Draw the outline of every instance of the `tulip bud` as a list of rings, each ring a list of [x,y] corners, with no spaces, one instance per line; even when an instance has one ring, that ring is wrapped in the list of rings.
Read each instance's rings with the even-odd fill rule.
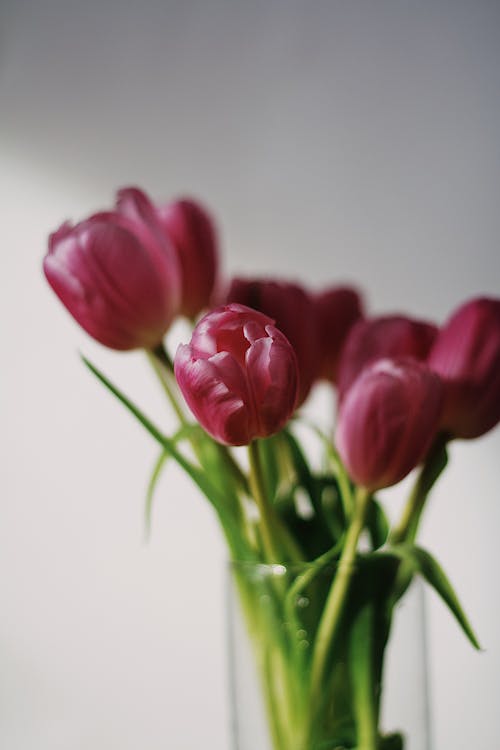
[[[276,326],[283,332],[295,350],[299,371],[299,389],[298,406],[304,402],[316,377],[318,352],[315,313],[312,297],[299,285],[287,282],[268,280],[252,280],[236,278],[232,281],[225,301],[246,305],[269,316],[276,322]]]
[[[139,348],[153,348],[159,344],[177,311],[180,287],[177,261],[166,241],[152,231],[145,231],[141,239],[128,229],[127,222],[115,213],[95,215],[73,227],[68,222],[50,236],[48,253],[44,260],[43,267],[47,280],[59,298],[80,325],[95,339],[106,346],[119,350]]]
[[[347,287],[334,287],[317,294],[314,298],[318,331],[319,360],[317,377],[331,381],[336,382],[338,374],[338,366],[342,347],[347,336],[354,323],[363,316],[362,300],[358,292],[354,289]]]
[[[279,431],[291,416],[296,406],[298,374],[295,354],[287,339],[274,325],[273,321],[263,314],[239,304],[229,304],[207,314],[195,327],[190,344],[179,346],[174,364],[177,381],[189,407],[204,429],[219,442],[230,445],[244,445],[259,437],[267,437]]]
[[[347,392],[340,406],[336,443],[339,452],[353,480],[371,491],[392,485],[404,478],[425,456],[436,433],[442,408],[443,386],[438,376],[430,371],[424,364],[409,358],[381,359],[364,369]]]
[[[431,369],[440,375],[445,385],[445,403],[442,421],[442,428],[457,438],[475,438],[492,429],[500,420],[500,299],[477,298],[466,303],[455,311],[439,333],[429,355],[428,363]]]
[[[346,391],[355,380],[364,367],[379,359],[387,357],[410,357],[424,361],[437,334],[437,327],[430,323],[394,315],[357,321],[351,329],[346,339],[340,358],[338,380],[338,389],[340,401],[344,398]]]
[[[216,230],[211,218],[201,205],[192,200],[182,199],[157,209],[159,219],[165,232],[172,242],[177,251],[182,277],[182,292],[180,313],[191,319],[195,318],[201,311],[209,307],[216,282],[218,265],[218,246]]]

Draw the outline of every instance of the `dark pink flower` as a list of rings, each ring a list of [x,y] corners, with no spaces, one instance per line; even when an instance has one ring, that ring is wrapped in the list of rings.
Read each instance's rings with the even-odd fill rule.
[[[339,398],[342,400],[347,390],[357,377],[364,367],[380,358],[389,357],[412,357],[418,360],[425,360],[432,344],[437,334],[437,327],[430,323],[396,315],[360,320],[354,324],[347,337],[341,354],[338,375],[338,384]]]
[[[180,292],[180,281],[177,260],[167,240],[152,227],[146,224],[140,236],[132,230],[128,221],[115,213],[101,213],[73,226],[67,223],[49,237],[49,248],[43,264],[45,275],[53,290],[80,325],[99,342],[114,349],[153,348],[160,343],[178,308]]]
[[[348,287],[331,287],[314,296],[314,301],[318,331],[318,344],[319,350],[318,373],[317,377],[336,382],[338,375],[338,366],[342,347],[349,332],[355,322],[363,317],[363,307],[360,295],[355,289]]]
[[[442,428],[457,438],[475,438],[492,429],[500,420],[500,299],[478,298],[465,303],[455,311],[439,333],[429,355],[429,367],[440,375],[445,384],[445,405],[442,422]]]
[[[441,413],[443,388],[440,378],[429,370],[426,365],[410,358],[382,359],[365,368],[349,389],[341,403],[336,438],[336,445],[352,479],[371,491],[392,485],[404,478],[425,456],[436,433]]]
[[[156,207],[142,190],[130,187],[120,190],[117,197],[117,212],[128,221],[131,229],[141,238],[147,233],[159,235],[172,246],[176,254],[181,278],[181,294],[179,314],[192,318],[209,305],[216,281],[218,266],[217,241],[214,224],[206,211],[195,201],[184,199],[162,206]]]
[[[276,325],[285,335],[295,350],[299,369],[299,391],[298,406],[304,402],[316,377],[318,352],[317,339],[317,330],[313,300],[306,290],[297,284],[283,281],[233,278],[225,300],[229,303],[234,302],[246,305],[267,315],[275,321]]]
[[[228,304],[207,314],[195,327],[190,344],[179,346],[175,359],[175,374],[181,390],[192,412],[206,431],[221,443],[232,445],[244,445],[259,437],[266,437],[280,430],[289,419],[296,406],[298,374],[295,354],[287,339],[274,325],[273,321],[263,314],[239,304]]]
[[[176,249],[181,269],[182,285],[181,307],[180,313],[191,319],[195,318],[201,311],[209,307],[217,280],[218,264],[218,241],[214,223],[207,211],[198,203],[189,199],[182,199],[157,208],[157,215],[164,230]]]

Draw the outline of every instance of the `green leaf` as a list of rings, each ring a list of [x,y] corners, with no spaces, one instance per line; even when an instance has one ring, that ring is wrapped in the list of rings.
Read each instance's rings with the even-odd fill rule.
[[[344,514],[340,505],[340,495],[337,482],[333,476],[325,477],[317,477],[312,472],[300,445],[293,434],[288,430],[283,430],[282,434],[286,440],[298,483],[307,493],[310,499],[315,515],[318,520],[330,534],[331,539],[335,543],[344,530],[345,524]]]
[[[304,454],[298,442],[289,430],[284,429],[282,433],[286,441],[296,476],[299,484],[308,492],[315,510],[319,515],[318,499],[316,495],[314,479]]]
[[[380,504],[374,499],[372,499],[367,511],[366,523],[371,539],[373,550],[376,550],[381,547],[386,543],[389,533],[389,523],[386,515]]]
[[[167,460],[170,456],[169,452],[163,449],[160,454],[156,462],[147,487],[145,507],[145,532],[146,538],[149,538],[151,528],[152,506],[157,483],[160,477],[165,464]],[[176,445],[184,439],[190,438],[195,425],[183,424],[170,440]]]
[[[351,518],[354,506],[354,488],[347,471],[340,457],[333,444],[332,438],[327,435],[314,424],[307,419],[296,417],[295,419],[309,428],[320,440],[324,448],[326,456],[337,480],[344,509],[345,518]]]
[[[174,441],[163,434],[145,414],[96,367],[88,360],[82,356],[82,360],[88,368],[97,378],[127,409],[145,428],[150,434],[165,450],[184,470],[192,479],[209,500],[216,506],[220,505],[221,499],[213,486],[207,479],[205,475],[176,449]]]
[[[399,558],[409,565],[424,578],[427,582],[437,593],[448,607],[454,616],[469,640],[476,649],[480,650],[480,645],[466,615],[450,582],[440,565],[429,552],[415,545],[404,544],[391,547],[387,550],[388,554]]]
[[[151,530],[152,507],[156,486],[169,454],[163,449],[156,462],[147,488],[145,506],[145,515],[144,519],[145,527],[145,534],[146,538],[149,538]]]

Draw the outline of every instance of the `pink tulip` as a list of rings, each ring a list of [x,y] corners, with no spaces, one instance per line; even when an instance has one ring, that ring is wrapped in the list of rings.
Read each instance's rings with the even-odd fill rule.
[[[348,334],[354,323],[363,316],[363,309],[361,297],[356,290],[348,287],[332,287],[314,296],[318,331],[319,347],[318,378],[336,382],[338,375],[338,366],[342,347]]]
[[[273,321],[263,314],[239,304],[228,304],[207,314],[195,327],[190,344],[179,346],[175,359],[175,375],[188,406],[205,430],[219,442],[231,445],[244,445],[259,437],[266,437],[280,430],[291,416],[296,405],[298,374],[295,354],[287,339],[274,325]]]
[[[217,280],[218,260],[218,242],[215,226],[210,216],[200,204],[188,199],[181,199],[157,209],[158,216],[164,230],[177,250],[182,276],[182,288],[181,313],[192,320],[203,310],[209,307]]]
[[[299,391],[298,406],[304,402],[316,377],[318,352],[315,313],[312,297],[299,285],[283,281],[234,278],[226,297],[228,303],[234,302],[246,305],[269,316],[276,322],[276,326],[283,332],[295,350],[299,369]]]
[[[492,429],[500,420],[500,299],[477,298],[464,304],[454,312],[439,334],[431,350],[428,362],[430,367],[441,376],[445,384],[445,404],[442,422],[443,429],[458,438],[475,438]]]
[[[378,359],[388,357],[410,357],[424,361],[437,334],[437,327],[429,323],[395,315],[361,320],[354,324],[347,337],[340,358],[338,378],[338,388],[340,401],[344,398],[346,391],[365,367]]]
[[[197,203],[191,200],[183,199],[160,207],[154,206],[145,193],[136,188],[125,188],[119,191],[117,201],[117,211],[131,222],[131,226],[140,238],[145,231],[154,231],[164,237],[174,248],[180,270],[182,287],[179,313],[192,319],[209,305],[216,281],[218,264],[217,249],[217,239],[214,225],[208,213]]]
[[[395,484],[407,475],[425,456],[436,433],[441,412],[443,388],[440,378],[421,363],[409,358],[381,359],[364,369],[347,392],[340,406],[336,443],[340,454],[353,480],[371,491]]]
[[[95,339],[106,346],[119,350],[139,348],[153,348],[159,344],[178,309],[180,290],[179,272],[175,255],[166,239],[158,232],[154,225],[145,224],[140,236],[134,232],[127,220],[115,213],[100,213],[72,227],[68,222],[50,236],[48,253],[43,264],[45,275],[54,291],[79,324]]]

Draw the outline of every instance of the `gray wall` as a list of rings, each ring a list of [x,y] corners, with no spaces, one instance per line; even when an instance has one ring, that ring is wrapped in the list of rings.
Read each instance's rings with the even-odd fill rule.
[[[113,355],[90,342],[63,313],[44,285],[39,269],[47,234],[65,217],[77,218],[109,202],[117,185],[139,183],[159,200],[188,191],[206,200],[220,219],[227,271],[283,273],[317,285],[329,280],[357,280],[367,293],[373,311],[401,309],[440,320],[463,299],[482,292],[500,293],[500,95],[500,5],[492,1],[360,2],[237,1],[109,3],[52,0],[3,1],[0,6],[0,184],[2,212],[2,415],[3,497],[0,504],[0,745],[8,750],[228,748],[223,622],[222,544],[210,512],[173,467],[163,476],[150,544],[142,543],[142,503],[147,473],[155,458],[154,446],[83,370],[75,349],[83,349],[168,427],[169,416],[140,355]],[[430,598],[431,657],[436,749],[495,748],[499,740],[500,611],[497,580],[499,511],[499,430],[477,442],[453,446],[451,467],[436,493],[425,522],[423,540],[440,558],[457,587],[484,645],[485,653],[474,653],[437,600]],[[401,490],[387,493],[388,506],[398,506]],[[327,403],[320,392],[311,408],[319,412]]]

